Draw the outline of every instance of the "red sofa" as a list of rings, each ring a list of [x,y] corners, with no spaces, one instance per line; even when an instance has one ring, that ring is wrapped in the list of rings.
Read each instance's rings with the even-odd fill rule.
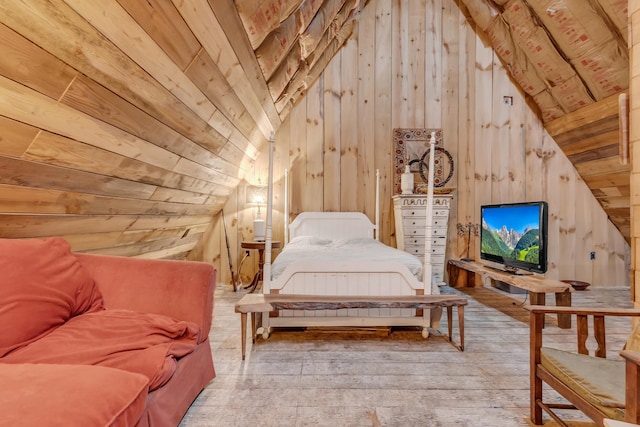
[[[211,325],[216,272],[211,265],[199,262],[141,259],[72,253],[67,242],[58,238],[16,240],[0,238],[0,389],[0,425],[23,426],[176,426],[199,393],[215,376],[208,335]]]

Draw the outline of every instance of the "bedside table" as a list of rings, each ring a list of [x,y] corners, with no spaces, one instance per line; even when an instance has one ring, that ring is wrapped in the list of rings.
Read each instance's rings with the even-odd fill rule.
[[[250,293],[254,292],[257,288],[258,283],[263,280],[264,253],[266,245],[266,241],[242,241],[241,246],[243,249],[256,250],[258,251],[258,270],[255,275],[250,285],[244,288],[248,289]],[[281,247],[281,241],[272,241],[271,244],[272,249],[277,249]]]

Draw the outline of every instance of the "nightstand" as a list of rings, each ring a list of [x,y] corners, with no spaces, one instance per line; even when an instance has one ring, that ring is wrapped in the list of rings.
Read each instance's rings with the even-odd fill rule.
[[[243,249],[256,250],[258,251],[258,270],[255,275],[250,285],[244,288],[248,289],[250,293],[255,291],[259,282],[263,280],[264,253],[266,246],[266,241],[242,241],[241,246]],[[271,244],[272,249],[277,249],[281,247],[281,241],[272,241]]]

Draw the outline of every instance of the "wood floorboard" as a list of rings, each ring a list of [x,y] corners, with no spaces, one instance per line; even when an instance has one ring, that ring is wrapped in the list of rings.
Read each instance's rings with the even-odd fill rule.
[[[242,292],[233,292],[231,286],[219,284],[215,296],[214,318],[210,339],[217,376],[199,396],[181,422],[180,427],[237,426],[429,426],[440,427],[467,426],[508,427],[529,426],[529,338],[528,313],[522,305],[528,302],[523,294],[508,294],[493,288],[445,289],[449,292],[465,294],[470,300],[465,312],[465,352],[459,352],[441,336],[432,335],[425,341],[417,329],[334,331],[275,330],[266,342],[260,336],[254,345],[248,342],[246,361],[241,360],[240,317],[234,311],[234,303],[241,298]],[[573,294],[573,306],[631,307],[628,288],[591,288]],[[607,323],[608,357],[617,358],[631,327],[629,321],[614,319]],[[545,330],[546,342],[564,349],[575,335],[575,330],[558,329],[555,318],[549,317]],[[583,427],[588,419],[573,410],[566,415]],[[546,399],[561,402],[562,398],[551,390],[545,390]],[[446,315],[438,329],[446,334]],[[454,325],[454,340],[458,339],[457,325]],[[554,304],[553,297],[547,296],[548,304]]]

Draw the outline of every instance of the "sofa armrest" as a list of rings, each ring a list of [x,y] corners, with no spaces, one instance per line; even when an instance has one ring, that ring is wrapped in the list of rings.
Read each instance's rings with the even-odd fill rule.
[[[196,323],[203,332],[201,340],[206,339],[211,326],[213,306],[213,295],[216,283],[216,271],[212,265],[203,262],[168,260],[146,259],[75,253],[77,258],[93,277],[104,298],[105,306],[109,308],[118,308],[165,315],[178,320],[184,320]]]

